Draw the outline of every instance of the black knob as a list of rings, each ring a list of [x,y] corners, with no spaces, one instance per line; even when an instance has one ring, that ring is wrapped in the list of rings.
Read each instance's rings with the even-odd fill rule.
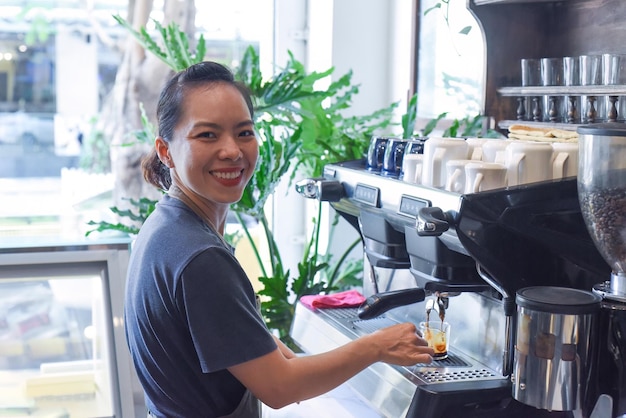
[[[323,180],[319,182],[319,200],[324,201],[332,202],[336,202],[340,200],[345,196],[345,192],[343,186],[339,181],[333,180]]]

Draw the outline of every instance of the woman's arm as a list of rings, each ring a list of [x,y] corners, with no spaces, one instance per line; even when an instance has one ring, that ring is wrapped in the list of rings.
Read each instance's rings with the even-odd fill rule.
[[[354,340],[347,344],[325,353],[308,356],[288,358],[282,353],[280,348],[269,354],[229,368],[230,372],[260,399],[264,404],[277,409],[292,403],[315,397],[332,390],[375,362],[382,362],[405,366],[432,361],[433,350],[427,347],[426,341],[417,335],[417,331],[414,324],[406,323],[392,326]]]
[[[274,336],[274,340],[275,340],[281,353],[288,359],[295,358],[296,354],[279,339],[278,337]]]

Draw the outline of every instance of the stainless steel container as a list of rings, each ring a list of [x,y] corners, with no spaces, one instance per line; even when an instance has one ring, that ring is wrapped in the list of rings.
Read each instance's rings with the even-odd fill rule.
[[[601,305],[601,298],[594,293],[577,289],[545,286],[521,288],[516,294],[517,314],[517,326],[513,381],[513,397],[524,404],[551,411],[571,411],[579,408],[584,397],[591,358],[590,346],[592,325],[596,319]]]

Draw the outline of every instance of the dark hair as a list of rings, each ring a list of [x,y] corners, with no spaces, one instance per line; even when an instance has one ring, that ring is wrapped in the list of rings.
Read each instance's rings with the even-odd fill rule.
[[[235,80],[232,71],[225,66],[215,62],[206,61],[191,66],[184,70],[177,73],[166,83],[161,92],[157,106],[157,113],[158,135],[168,142],[173,138],[173,132],[179,121],[182,111],[182,104],[187,90],[215,83],[224,83],[234,86],[239,90],[247,104],[251,117],[253,116],[253,105],[251,95],[248,88],[243,84]],[[150,183],[161,190],[168,190],[171,185],[171,179],[168,167],[159,160],[155,147],[142,161],[143,176]]]

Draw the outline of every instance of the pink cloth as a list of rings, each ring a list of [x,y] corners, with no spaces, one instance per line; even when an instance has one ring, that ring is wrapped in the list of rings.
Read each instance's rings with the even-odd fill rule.
[[[365,301],[365,297],[357,291],[353,290],[346,291],[327,295],[306,295],[301,297],[300,301],[306,306],[313,309],[318,308],[337,308],[358,307]]]

